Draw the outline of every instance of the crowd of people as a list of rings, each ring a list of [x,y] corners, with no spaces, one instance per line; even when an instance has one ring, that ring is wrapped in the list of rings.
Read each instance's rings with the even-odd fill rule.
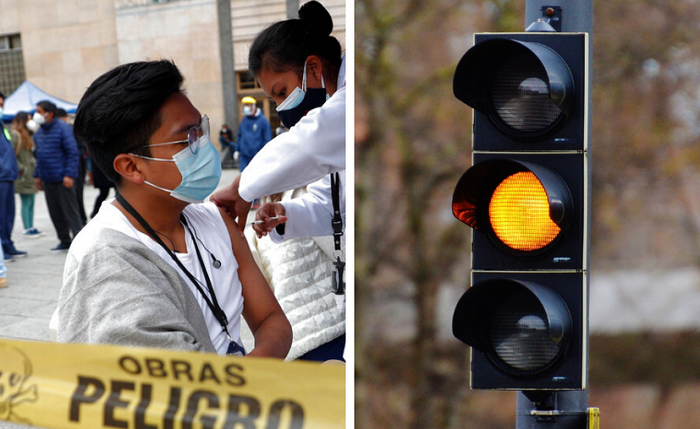
[[[15,248],[11,237],[15,215],[15,193],[19,193],[24,234],[30,238],[44,234],[33,225],[34,197],[42,190],[59,243],[50,251],[67,253],[56,316],[58,341],[115,344],[203,351],[225,355],[256,356],[323,361],[344,361],[345,339],[344,231],[345,214],[345,61],[339,41],[331,35],[334,23],[323,5],[313,0],[300,7],[299,18],[275,23],[258,34],[249,52],[249,70],[276,108],[285,131],[273,138],[270,124],[257,100],[247,95],[241,101],[242,119],[235,133],[223,124],[219,137],[222,153],[237,154],[240,173],[216,192],[223,171],[220,153],[210,140],[209,118],[195,107],[185,93],[184,78],[172,60],[144,61],[121,65],[96,78],[81,98],[72,127],[66,120],[66,114],[49,101],[38,102],[35,113],[18,112],[8,130],[0,123],[0,231],[4,263],[28,254]],[[100,192],[88,219],[84,210],[82,188],[86,176]],[[254,344],[246,347],[241,338],[242,318],[253,333]],[[7,286],[5,264],[0,265],[0,287]],[[251,207],[256,210],[252,227],[246,224]],[[117,190],[115,198],[109,199],[109,188]]]
[[[6,263],[27,255],[26,251],[17,249],[12,238],[16,214],[15,193],[19,194],[21,217],[25,237],[37,237],[45,234],[34,227],[34,206],[36,193],[43,190],[49,213],[60,243],[50,250],[54,252],[68,251],[72,240],[82,228],[86,221],[80,217],[78,207],[82,205],[82,177],[79,173],[79,147],[74,137],[72,127],[67,122],[67,113],[48,100],[38,102],[34,115],[21,111],[16,113],[9,127],[0,122],[0,221],[0,236],[3,256],[0,268],[0,287],[8,287]],[[0,111],[4,108],[5,95],[0,92]]]

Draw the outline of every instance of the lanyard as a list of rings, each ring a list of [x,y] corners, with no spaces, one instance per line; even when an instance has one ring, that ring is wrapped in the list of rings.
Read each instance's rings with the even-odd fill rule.
[[[332,287],[333,293],[337,296],[341,296],[345,294],[345,283],[343,279],[343,275],[345,264],[340,258],[341,252],[341,238],[343,234],[343,223],[340,211],[340,196],[339,198],[340,188],[339,173],[335,172],[330,175],[332,196],[333,212],[333,217],[331,221],[333,232],[336,261],[332,262],[335,267],[333,272]]]
[[[204,299],[230,341],[232,341],[227,329],[228,321],[224,312],[221,308],[218,302],[210,279],[208,274],[195,238],[183,214],[181,214],[180,219],[192,236],[198,259],[206,280],[207,288],[211,297],[211,300],[200,286],[201,282],[188,271],[177,257],[163,242],[158,235],[140,214],[125,200],[121,194],[117,193],[116,199],[147,231],[151,237],[165,250],[195,286]]]

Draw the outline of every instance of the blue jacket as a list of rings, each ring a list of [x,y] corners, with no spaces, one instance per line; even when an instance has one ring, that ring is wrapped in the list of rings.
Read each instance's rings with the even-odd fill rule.
[[[248,158],[253,158],[257,153],[266,143],[270,141],[272,137],[270,124],[266,117],[262,113],[262,112],[259,108],[254,116],[244,116],[238,128],[237,139],[237,148],[241,156]]]
[[[52,183],[58,183],[62,182],[65,175],[74,179],[78,177],[78,161],[79,159],[78,148],[73,132],[72,127],[61,120],[54,118],[50,123],[41,125],[40,129],[34,134],[33,138],[35,143],[37,160],[34,177],[39,177],[43,182]]]
[[[8,129],[7,135],[3,124],[0,121],[0,181],[7,182],[13,182],[18,176],[18,166],[12,145],[10,141],[6,136],[10,134]]]

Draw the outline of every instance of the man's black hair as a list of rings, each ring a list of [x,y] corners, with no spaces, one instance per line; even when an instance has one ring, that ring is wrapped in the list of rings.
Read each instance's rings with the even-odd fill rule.
[[[38,102],[36,105],[42,107],[43,110],[48,113],[53,113],[56,117],[57,107],[53,102],[46,100],[45,100]]]
[[[77,138],[87,143],[92,159],[111,181],[119,185],[122,177],[113,169],[114,158],[121,153],[132,152],[147,155],[151,152],[146,148],[137,147],[147,145],[151,136],[161,125],[160,107],[170,95],[182,91],[183,77],[175,64],[167,60],[127,63],[117,67],[97,78],[86,91],[79,103],[74,123],[74,131]]]
[[[57,108],[56,111],[56,116],[60,118],[67,117],[67,113],[65,109],[61,108]]]
[[[0,98],[4,99],[6,98],[4,94],[5,93],[0,92]]]

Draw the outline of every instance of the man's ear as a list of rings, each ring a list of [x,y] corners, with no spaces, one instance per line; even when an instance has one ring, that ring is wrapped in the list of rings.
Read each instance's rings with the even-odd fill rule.
[[[145,179],[140,169],[140,163],[137,158],[132,155],[122,153],[117,155],[114,160],[113,165],[114,170],[126,180],[136,184],[144,184]]]
[[[323,65],[319,56],[312,55],[307,58],[306,62],[307,68],[307,86],[309,81],[316,83],[312,86],[321,88],[321,79],[323,71]]]

